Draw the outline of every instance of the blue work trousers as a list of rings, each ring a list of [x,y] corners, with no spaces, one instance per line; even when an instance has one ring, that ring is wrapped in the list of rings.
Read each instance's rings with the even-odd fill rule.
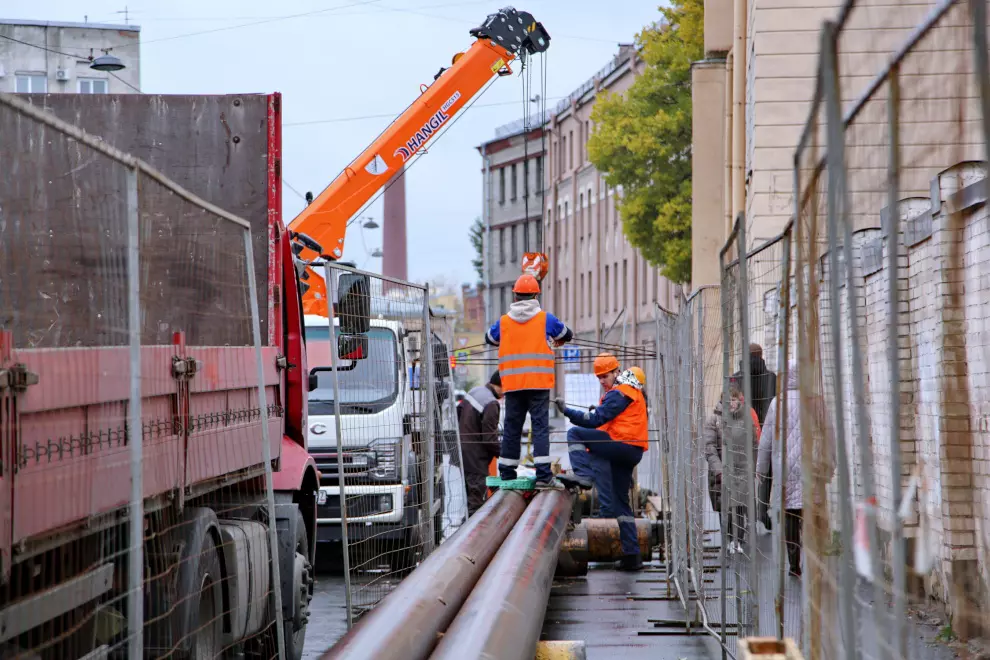
[[[549,390],[521,390],[504,393],[505,413],[500,455],[498,463],[501,479],[514,479],[517,475],[516,469],[519,464],[521,455],[521,438],[527,412],[530,416],[532,433],[533,455],[538,481],[550,481],[553,477],[551,468],[549,426]]]
[[[568,430],[567,438],[570,461],[575,474],[593,480],[598,492],[602,517],[614,517],[618,521],[622,551],[626,555],[638,555],[640,550],[634,516],[629,499],[634,469],[642,459],[644,450],[629,444],[612,440],[608,433],[595,429],[588,429],[574,426]]]

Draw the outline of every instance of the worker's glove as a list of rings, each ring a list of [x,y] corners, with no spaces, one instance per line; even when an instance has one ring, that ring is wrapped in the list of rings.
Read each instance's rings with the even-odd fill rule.
[[[566,407],[565,403],[563,399],[558,397],[554,401],[554,403],[561,414],[564,414],[566,411]]]

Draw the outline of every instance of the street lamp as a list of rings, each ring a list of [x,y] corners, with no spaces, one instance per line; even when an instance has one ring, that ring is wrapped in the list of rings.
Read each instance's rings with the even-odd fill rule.
[[[380,225],[372,218],[368,217],[366,222],[363,224],[363,228],[371,230],[379,228]]]
[[[381,249],[377,248],[369,255],[373,258],[379,258],[383,257],[383,253]]]
[[[90,68],[94,70],[106,72],[112,72],[121,70],[126,67],[119,58],[109,53],[109,51],[104,51],[104,54],[92,60]]]

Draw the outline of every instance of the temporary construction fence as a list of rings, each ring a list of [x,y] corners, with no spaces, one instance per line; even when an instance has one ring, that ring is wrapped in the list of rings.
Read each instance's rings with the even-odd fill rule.
[[[428,288],[337,264],[326,264],[325,270],[332,300],[339,300],[321,333],[308,331],[307,341],[317,377],[317,389],[310,393],[310,421],[325,425],[325,439],[309,447],[323,474],[317,522],[339,530],[345,571],[348,623],[375,605],[442,540],[445,530],[451,526],[445,513],[447,478],[457,471],[452,499],[459,510],[464,508],[463,480],[459,475],[460,454],[450,366],[447,321],[437,322],[429,308]],[[361,319],[371,316],[369,325],[362,327]]]
[[[849,0],[823,28],[814,96],[794,160],[795,217],[778,238],[753,250],[745,235],[753,218],[739,217],[722,253],[722,286],[697,292],[677,316],[661,317],[659,355],[667,386],[664,469],[668,473],[671,555],[668,574],[690,613],[736,657],[736,635],[771,635],[798,639],[806,658],[925,658],[936,653],[915,627],[910,611],[933,600],[948,611],[940,639],[970,638],[988,631],[990,516],[986,508],[988,437],[986,420],[990,370],[985,327],[990,298],[987,151],[990,140],[990,78],[986,0],[955,0],[885,7]],[[738,382],[745,401],[759,409],[765,386],[749,358],[750,344],[760,344],[768,371],[775,374],[773,402],[759,432],[741,416],[726,418]],[[768,499],[770,531],[765,530],[760,499]],[[867,33],[883,38],[864,50],[862,40]],[[728,535],[743,528],[744,542]],[[707,589],[703,574],[715,577]]]
[[[280,602],[278,548],[271,466],[281,447],[283,410],[279,399],[278,350],[264,329],[269,322],[267,251],[268,213],[236,217],[195,195],[138,158],[109,145],[138,144],[131,132],[141,130],[151,150],[161,143],[154,127],[105,124],[113,132],[101,140],[20,97],[0,96],[0,334],[0,607],[3,611],[0,641],[6,655],[29,657],[211,657],[247,649],[257,657],[286,657],[286,642],[302,644],[300,635],[283,640]],[[183,173],[194,186],[224,178],[207,163],[194,163]],[[226,613],[222,582],[243,597],[241,610]],[[56,113],[71,115],[72,95],[43,102]],[[94,104],[81,120],[97,124],[107,119],[107,106]],[[267,116],[264,97],[257,97],[241,115]],[[254,158],[257,141],[246,139],[242,148]],[[252,160],[252,166],[264,177],[264,160]]]

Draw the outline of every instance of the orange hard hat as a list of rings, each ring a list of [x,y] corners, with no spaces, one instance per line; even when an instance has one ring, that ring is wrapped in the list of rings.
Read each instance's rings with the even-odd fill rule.
[[[524,294],[536,294],[540,293],[540,286],[536,279],[532,274],[524,273],[517,279],[513,288],[513,293]]]
[[[596,376],[601,376],[616,370],[620,367],[618,360],[612,353],[600,353],[595,359],[593,368]]]
[[[639,367],[635,366],[629,369],[637,379],[641,385],[646,385],[646,376],[644,371]]]

